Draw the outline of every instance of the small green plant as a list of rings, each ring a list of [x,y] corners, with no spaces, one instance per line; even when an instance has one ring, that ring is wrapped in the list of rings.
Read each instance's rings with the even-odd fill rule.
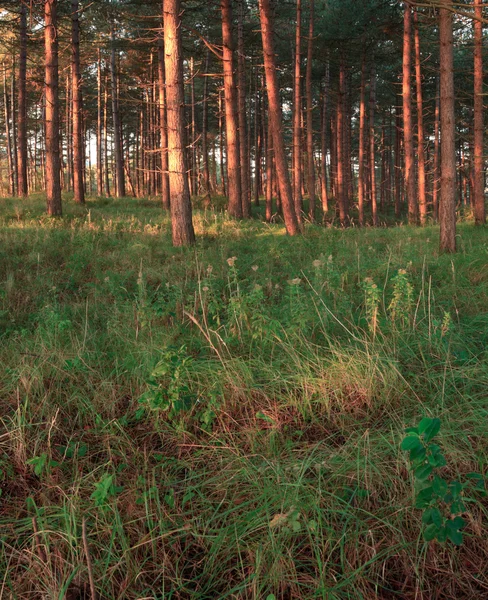
[[[169,347],[165,353],[162,360],[155,367],[148,381],[150,389],[142,395],[139,402],[151,410],[167,412],[169,418],[173,420],[180,412],[190,409],[196,399],[185,382],[185,376],[188,366],[192,359],[188,354],[184,345],[180,347]]]
[[[38,456],[35,456],[27,460],[27,464],[32,465],[33,469],[36,476],[41,477],[44,472],[48,472],[51,467],[55,467],[59,465],[58,461],[49,460],[47,453],[43,453]]]
[[[378,316],[381,297],[380,291],[378,287],[374,282],[372,278],[368,277],[363,281],[363,287],[365,294],[365,300],[366,316],[369,328],[373,335],[376,335],[378,324]]]
[[[101,507],[105,505],[109,499],[113,497],[122,490],[122,487],[115,485],[114,480],[114,476],[107,473],[105,473],[100,480],[96,483],[95,487],[95,491],[91,494],[91,498],[94,502],[96,506]]]
[[[404,326],[408,323],[412,312],[413,304],[413,287],[409,280],[409,277],[405,269],[400,269],[395,277],[393,277],[393,296],[389,306],[389,309],[392,323]]]
[[[424,534],[424,540],[429,541],[436,540],[444,544],[448,540],[457,545],[461,545],[463,541],[462,529],[465,525],[465,521],[460,515],[466,511],[466,504],[475,500],[468,495],[474,490],[485,493],[485,485],[483,477],[475,472],[467,475],[468,482],[462,483],[457,480],[448,482],[439,474],[439,470],[446,465],[446,460],[439,445],[435,444],[433,440],[440,430],[441,423],[439,418],[423,418],[417,427],[406,428],[406,435],[401,444],[401,449],[408,452],[418,491],[415,500],[415,507],[423,511],[422,521],[425,525]]]

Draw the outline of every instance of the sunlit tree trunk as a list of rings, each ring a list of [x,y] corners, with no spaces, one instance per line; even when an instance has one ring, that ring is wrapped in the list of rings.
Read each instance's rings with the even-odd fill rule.
[[[159,40],[158,57],[159,97],[160,133],[161,167],[161,183],[162,205],[165,210],[170,210],[170,194],[168,168],[168,148],[167,115],[165,80],[164,40],[161,36]]]
[[[196,109],[195,86],[195,69],[194,58],[190,56],[189,65],[190,86],[191,116],[191,142],[190,146],[191,166],[191,192],[194,196],[198,194],[198,179],[197,156],[197,144],[196,121]]]
[[[202,163],[203,177],[204,193],[210,196],[211,188],[211,184],[209,164],[208,137],[208,83],[209,75],[208,77],[209,63],[209,52],[207,49],[205,60],[204,87],[203,85],[202,117],[202,151],[203,165]]]
[[[218,103],[219,136],[219,162],[220,172],[221,188],[221,192],[226,198],[227,194],[227,190],[225,169],[224,152],[224,132],[223,119],[224,115],[223,104],[223,90],[219,90]]]
[[[321,198],[323,217],[327,216],[329,199],[328,196],[327,179],[327,131],[328,119],[329,69],[329,62],[327,61],[323,95],[322,101],[321,122],[321,159],[320,163],[321,171]]]
[[[28,159],[27,150],[27,106],[26,83],[27,57],[27,7],[25,3],[21,1],[20,12],[20,35],[19,70],[18,93],[18,157],[17,161],[18,173],[18,195],[24,197],[28,195],[28,182],[27,163]]]
[[[294,75],[293,102],[293,194],[295,209],[295,213],[299,223],[302,223],[302,172],[301,149],[301,0],[296,0],[296,17]]]
[[[168,140],[168,156],[169,182],[171,193],[171,213],[173,246],[180,246],[193,244],[195,240],[192,218],[192,209],[188,184],[185,145],[184,83],[183,82],[183,65],[181,35],[181,19],[180,0],[164,0],[163,4],[166,89]]]
[[[451,10],[451,2],[447,0],[440,0],[442,7],[439,12],[440,60],[440,112],[441,148],[441,172],[439,210],[440,232],[440,250],[444,252],[456,252],[456,216],[455,193],[456,174],[455,153],[455,122],[454,99],[453,50],[453,18]]]
[[[286,229],[289,235],[295,235],[301,232],[294,206],[282,131],[282,113],[276,66],[276,60],[273,39],[273,28],[271,18],[270,0],[259,0],[259,7],[264,60],[269,109],[268,114],[272,136],[278,184],[280,190],[281,202]]]
[[[109,167],[108,142],[108,78],[105,76],[104,95],[103,122],[103,140],[104,162],[104,177],[105,193],[106,197],[110,197],[111,193],[110,190]]]
[[[427,217],[426,177],[424,139],[423,99],[422,88],[421,59],[420,46],[420,40],[418,22],[418,14],[415,10],[414,15],[415,62],[416,84],[417,112],[417,160],[418,186],[418,200],[420,219],[420,224],[425,224]]]
[[[344,105],[345,83],[345,68],[344,61],[341,57],[339,75],[339,85],[337,101],[336,149],[337,155],[337,194],[336,202],[339,212],[340,225],[345,226],[347,222],[346,200],[345,195],[345,175],[344,152]]]
[[[7,155],[8,173],[9,189],[9,193],[11,196],[15,196],[15,186],[14,169],[12,151],[12,147],[10,125],[11,115],[9,98],[8,94],[7,79],[6,73],[8,69],[4,63],[3,82],[4,117],[5,123],[5,147]]]
[[[115,28],[112,23],[111,30],[111,56],[110,67],[112,94],[113,137],[113,142],[115,158],[116,190],[116,196],[119,198],[126,196],[124,170],[124,162],[123,149],[121,135],[121,130],[118,93],[118,74],[116,62],[115,37]]]
[[[369,137],[369,150],[370,166],[371,188],[371,204],[373,225],[377,227],[378,223],[377,198],[376,175],[375,144],[375,115],[376,93],[376,77],[373,65],[371,73],[370,86],[370,94]]]
[[[306,110],[307,114],[306,118],[307,128],[307,149],[308,171],[308,184],[307,184],[309,196],[309,218],[311,222],[315,222],[315,169],[314,156],[313,133],[313,122],[312,83],[312,70],[313,48],[314,24],[314,0],[309,0],[309,8],[310,12],[309,19],[308,47],[307,54],[306,81]]]
[[[483,5],[482,0],[474,0],[475,13],[474,28],[474,134],[474,200],[473,198],[475,222],[477,224],[484,224],[486,219],[485,212],[484,185],[484,169],[483,146],[484,128],[483,105],[483,25],[482,21],[483,13]]]
[[[85,202],[83,182],[83,150],[82,121],[81,92],[80,58],[79,35],[79,5],[78,0],[71,0],[72,44],[72,58],[71,62],[72,86],[73,110],[73,163],[74,199],[76,203],[82,204]]]
[[[366,62],[365,57],[363,54],[361,73],[360,96],[359,135],[358,163],[358,199],[359,221],[360,226],[363,226],[365,221],[364,212],[364,193],[365,189],[364,180],[364,165],[365,135],[366,113]]]
[[[255,158],[254,181],[254,202],[255,206],[259,206],[260,202],[261,168],[262,148],[263,137],[261,133],[262,128],[261,125],[261,100],[259,92],[259,73],[256,69],[256,84],[254,109],[254,138]]]
[[[265,218],[268,223],[271,221],[273,212],[273,178],[273,143],[270,119],[268,117],[267,145],[266,143],[266,211]]]
[[[400,108],[400,99],[398,96],[395,106],[395,145],[394,168],[395,203],[395,215],[398,220],[401,215],[402,187],[401,164],[401,126],[402,120]]]
[[[433,167],[432,196],[434,220],[438,221],[439,210],[438,212],[439,204],[439,191],[440,175],[439,171],[440,165],[440,144],[439,140],[440,126],[440,99],[439,80],[437,79],[435,104],[434,127],[434,146]]]
[[[408,219],[410,224],[417,224],[418,216],[415,182],[414,159],[412,108],[411,73],[412,35],[412,10],[409,4],[405,3],[404,12],[403,55],[403,117],[404,139],[405,171],[405,177],[406,193],[408,208]]]
[[[45,162],[46,180],[47,211],[50,216],[57,216],[62,214],[60,174],[59,122],[58,73],[58,42],[57,19],[57,0],[45,0],[44,12],[45,38],[45,130],[46,158]]]
[[[18,182],[18,150],[17,137],[18,131],[17,126],[16,95],[16,71],[14,54],[12,57],[11,82],[11,122],[12,144],[12,152],[13,168],[15,192],[18,194],[19,187]]]
[[[380,209],[384,214],[385,210],[386,189],[387,171],[387,162],[386,158],[387,154],[386,139],[386,128],[385,115],[383,115],[381,133],[381,144],[380,148],[381,162],[380,189]]]
[[[101,61],[101,52],[98,48],[97,67],[97,143],[97,196],[103,196],[103,166],[102,143],[102,129],[103,125],[102,116],[102,84]]]
[[[235,218],[243,218],[243,203],[241,182],[239,124],[237,110],[236,88],[234,77],[234,49],[232,31],[232,19],[231,0],[221,0],[223,49],[223,71],[224,87],[226,134],[227,160],[228,186],[228,213]]]
[[[238,85],[238,111],[239,129],[241,180],[242,208],[244,218],[250,217],[250,172],[247,128],[246,107],[246,93],[245,50],[243,25],[244,17],[244,8],[245,0],[239,0],[238,9],[238,75],[237,79]]]
[[[65,105],[65,114],[66,149],[66,158],[67,166],[66,173],[67,183],[66,188],[68,191],[72,191],[72,176],[73,168],[72,145],[72,105],[71,82],[71,78],[69,74],[67,74],[65,84],[65,94],[66,98]]]

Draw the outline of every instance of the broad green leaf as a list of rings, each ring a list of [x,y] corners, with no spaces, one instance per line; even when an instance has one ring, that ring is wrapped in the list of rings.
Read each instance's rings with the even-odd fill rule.
[[[451,494],[453,499],[457,499],[460,495],[462,491],[462,487],[461,483],[457,481],[453,481],[449,486],[449,491]]]
[[[431,466],[436,467],[441,467],[446,465],[446,461],[443,455],[439,453],[440,454],[431,455],[428,457],[428,461]]]
[[[432,511],[435,509],[431,508],[427,508],[423,513],[422,518],[422,522],[425,524],[430,524],[432,521]]]
[[[428,507],[432,501],[433,495],[433,490],[432,486],[430,486],[420,491],[417,495],[415,504],[416,508],[420,509]]]
[[[423,436],[425,441],[428,442],[434,438],[438,433],[440,429],[441,424],[440,419],[436,418],[433,419],[423,418],[419,425],[419,431]]]
[[[447,536],[454,544],[458,546],[462,545],[463,541],[463,534],[458,530],[450,528],[448,528],[447,531]]]
[[[466,507],[464,503],[461,499],[457,499],[451,504],[450,509],[450,513],[453,514],[457,514],[462,513],[466,511]]]
[[[440,511],[438,508],[432,507],[425,510],[422,518],[423,523],[428,524],[434,524],[437,528],[441,528],[444,520]]]
[[[419,434],[423,434],[431,425],[433,419],[426,417],[419,422],[418,428]]]
[[[438,527],[434,524],[429,524],[424,531],[424,537],[425,541],[431,541],[435,539],[439,531]]]
[[[418,448],[423,447],[422,443],[420,439],[417,435],[413,434],[411,434],[406,437],[403,440],[401,444],[401,449],[405,451],[415,449],[413,448]]]
[[[446,493],[448,488],[447,483],[445,480],[440,477],[436,475],[437,476],[434,476],[432,487],[433,486],[434,493],[438,495],[439,496],[444,496]]]
[[[436,537],[437,537],[437,540],[441,543],[445,543],[447,538],[447,531],[448,531],[446,526],[445,526],[441,528],[440,528]]]
[[[432,466],[426,464],[421,466],[415,470],[414,474],[416,479],[423,481],[427,479],[431,474],[433,470]]]
[[[422,461],[425,459],[426,453],[426,449],[421,445],[416,447],[415,447],[411,450],[410,451],[410,459],[412,462],[417,461]]]
[[[451,521],[452,523],[452,527],[459,529],[463,528],[466,524],[465,520],[462,517],[458,516]]]

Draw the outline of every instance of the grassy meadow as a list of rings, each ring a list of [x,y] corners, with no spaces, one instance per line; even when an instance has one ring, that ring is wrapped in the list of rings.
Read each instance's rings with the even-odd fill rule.
[[[438,255],[438,230],[435,226],[350,229],[307,225],[304,237],[289,238],[280,224],[229,221],[222,211],[202,208],[194,214],[197,247],[175,250],[171,245],[169,220],[155,200],[90,199],[83,209],[66,200],[63,219],[47,219],[42,197],[0,201],[0,599],[91,599],[93,586],[99,599],[178,599],[335,600],[488,598],[487,500],[480,495],[466,501],[462,546],[423,539],[422,511],[415,507],[416,488],[407,453],[400,448],[405,429],[426,417],[440,417],[441,429],[436,439],[446,458],[443,478],[462,481],[471,472],[486,474],[488,461],[488,233],[467,221],[459,224],[457,255]]]

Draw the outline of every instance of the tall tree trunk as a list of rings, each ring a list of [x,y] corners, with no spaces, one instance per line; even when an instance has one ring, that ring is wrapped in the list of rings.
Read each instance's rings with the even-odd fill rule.
[[[261,169],[262,146],[261,123],[261,101],[259,91],[259,73],[256,68],[256,83],[254,109],[254,140],[255,158],[254,181],[254,202],[257,207],[260,203],[260,191]]]
[[[437,77],[436,84],[435,113],[434,118],[434,145],[433,168],[432,193],[433,213],[435,222],[438,220],[439,212],[438,208],[440,174],[439,172],[440,164],[439,158],[440,158],[439,138],[440,128],[440,99],[439,80]]]
[[[286,158],[282,129],[282,113],[279,89],[276,68],[276,62],[273,39],[273,30],[271,14],[270,0],[259,0],[259,7],[262,39],[269,111],[268,117],[270,121],[278,182],[286,229],[289,235],[295,235],[301,232],[294,205]]]
[[[27,152],[27,106],[26,83],[27,55],[27,7],[25,2],[21,2],[20,11],[20,41],[19,64],[18,99],[18,156],[17,160],[18,172],[18,195],[24,197],[28,195]]]
[[[336,206],[339,211],[340,225],[345,226],[347,222],[345,179],[344,148],[344,106],[345,84],[345,68],[344,59],[341,57],[339,75],[339,85],[337,103],[336,145],[337,159],[337,195]]]
[[[10,104],[8,95],[7,80],[6,72],[7,68],[5,62],[4,65],[3,82],[4,88],[4,111],[5,127],[6,149],[8,165],[9,194],[13,197],[16,192],[15,188],[14,167],[13,163],[11,139],[10,123],[11,117],[10,112]]]
[[[16,71],[14,54],[12,57],[11,84],[11,122],[12,144],[12,149],[13,169],[15,190],[17,195],[19,190],[18,181],[18,160],[17,162],[18,155],[17,132],[16,89]]]
[[[170,193],[168,167],[168,142],[167,119],[167,108],[165,82],[165,66],[164,39],[160,36],[158,52],[159,100],[160,126],[161,171],[161,184],[162,202],[164,210],[170,210]]]
[[[224,157],[224,132],[223,119],[224,115],[223,102],[223,90],[220,89],[218,98],[219,116],[219,165],[220,169],[221,189],[223,196],[227,198],[227,191],[225,170]]]
[[[265,214],[266,222],[270,223],[273,213],[273,161],[274,157],[273,148],[273,143],[271,126],[271,122],[268,116],[267,144],[266,142],[266,207]]]
[[[412,10],[409,4],[405,3],[404,12],[403,56],[403,114],[404,134],[405,176],[406,192],[408,208],[408,219],[410,224],[417,224],[418,216],[415,183],[414,156],[412,114],[411,67],[412,41]]]
[[[483,31],[483,25],[482,21],[483,13],[483,5],[482,0],[474,0],[475,15],[474,26],[474,132],[474,215],[476,224],[484,224],[486,219],[485,210],[484,187],[484,167],[483,148],[484,126],[483,103],[483,41],[482,37]]]
[[[244,8],[245,0],[239,0],[238,5],[238,75],[237,79],[238,85],[238,107],[239,129],[241,180],[242,206],[244,219],[250,217],[251,211],[251,205],[250,200],[251,196],[250,181],[249,148],[247,130],[246,105],[246,72],[245,68],[246,62],[245,55],[244,32]]]
[[[381,164],[380,189],[380,209],[384,215],[385,209],[386,190],[387,172],[387,164],[386,157],[387,153],[386,148],[386,124],[385,115],[383,114],[382,124],[381,131],[381,144],[380,148]]]
[[[116,197],[120,198],[126,195],[125,185],[123,149],[121,135],[121,130],[118,93],[118,74],[116,62],[115,37],[115,27],[112,22],[111,29],[111,58],[110,67],[112,94],[113,139],[113,143],[115,156],[116,180]]]
[[[102,90],[101,57],[101,52],[98,48],[97,67],[97,196],[103,196],[103,170],[102,147]]]
[[[229,200],[228,211],[231,216],[237,218],[243,218],[243,202],[241,182],[240,156],[239,124],[237,112],[237,106],[236,89],[234,77],[234,63],[233,59],[234,51],[232,32],[232,19],[231,0],[221,0],[223,49],[223,71],[225,106],[226,136],[227,155],[228,189]]]
[[[309,18],[309,32],[307,56],[306,81],[306,99],[307,121],[307,145],[308,167],[308,182],[309,204],[309,218],[313,223],[315,220],[315,167],[314,156],[313,133],[313,119],[312,88],[312,70],[313,48],[314,24],[314,0],[309,0],[310,13]]]
[[[370,82],[370,109],[369,144],[370,171],[371,183],[371,204],[373,225],[378,226],[377,196],[376,177],[375,143],[375,116],[376,94],[376,77],[373,63]]]
[[[57,19],[57,0],[45,0],[44,22],[45,26],[45,98],[46,102],[45,113],[46,147],[46,181],[47,211],[50,216],[57,216],[62,214],[60,174],[59,122],[58,73],[58,42]]]
[[[110,188],[109,169],[108,140],[108,78],[105,76],[104,95],[103,124],[104,140],[103,138],[104,161],[105,165],[104,172],[104,178],[105,192],[106,198],[111,196]]]
[[[441,148],[441,174],[439,212],[440,230],[440,250],[444,252],[456,252],[456,216],[455,193],[456,166],[455,161],[455,122],[454,99],[453,52],[453,18],[450,0],[439,0],[442,7],[439,11],[440,61],[440,126],[442,139]]]
[[[169,182],[171,193],[171,206],[172,238],[174,246],[180,246],[194,244],[195,236],[192,221],[192,210],[188,184],[185,145],[184,83],[183,78],[183,64],[181,34],[181,19],[180,0],[163,0],[164,36],[167,115],[168,137],[168,154]]]
[[[422,90],[421,61],[419,27],[418,26],[418,12],[414,11],[415,59],[416,87],[417,109],[417,144],[418,198],[420,218],[420,222],[423,226],[426,222],[427,214],[426,177],[424,139],[423,99]]]
[[[365,219],[364,214],[364,200],[365,184],[364,180],[365,142],[366,108],[366,61],[365,56],[363,53],[361,75],[360,100],[359,140],[358,161],[358,199],[359,221],[360,226],[364,226]]]
[[[329,79],[330,75],[329,66],[329,62],[327,59],[322,103],[321,120],[321,159],[320,163],[321,173],[321,199],[323,215],[323,219],[325,220],[328,210],[328,205],[329,201],[327,183],[327,137],[328,115],[329,89]]]
[[[198,195],[198,179],[197,156],[197,145],[196,122],[196,109],[195,86],[195,71],[194,58],[190,56],[189,65],[190,87],[191,113],[191,191],[193,195]]]
[[[211,185],[209,163],[208,136],[208,101],[209,59],[209,52],[207,48],[205,59],[205,67],[203,91],[202,114],[202,141],[203,177],[204,193],[208,196],[210,196],[211,189]]]
[[[402,186],[401,167],[401,124],[402,120],[400,110],[400,100],[397,96],[397,100],[395,106],[395,146],[394,169],[395,200],[395,215],[398,220],[401,216]]]
[[[73,174],[74,186],[74,201],[80,204],[84,204],[85,200],[83,182],[83,148],[82,125],[81,86],[80,63],[79,30],[79,4],[78,0],[71,0],[72,41],[72,59],[71,63],[72,81],[73,113],[73,158],[74,170]]]
[[[65,129],[66,133],[66,145],[67,177],[67,183],[66,188],[68,191],[72,191],[72,173],[73,169],[72,152],[72,132],[71,128],[72,122],[71,115],[72,117],[72,105],[71,86],[70,82],[71,78],[67,73],[65,87],[66,103],[65,101],[66,125]]]
[[[295,49],[294,72],[293,105],[293,196],[295,208],[295,213],[299,223],[302,224],[302,213],[303,209],[302,192],[302,172],[301,149],[301,48],[301,0],[296,0],[296,30]]]

